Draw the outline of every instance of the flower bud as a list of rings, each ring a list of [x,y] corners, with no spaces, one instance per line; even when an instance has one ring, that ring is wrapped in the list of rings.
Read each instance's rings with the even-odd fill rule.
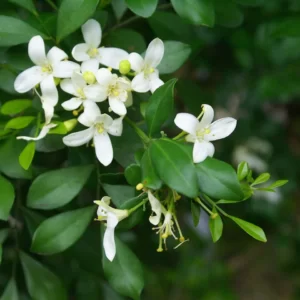
[[[143,189],[144,187],[145,186],[141,183],[140,183],[136,185],[136,190],[138,190],[138,191]]]
[[[125,75],[129,73],[131,69],[131,65],[129,61],[127,60],[122,60],[119,64],[119,70],[122,75]]]
[[[94,84],[96,82],[96,78],[94,74],[90,71],[86,71],[83,73],[83,77],[85,81],[89,84]]]
[[[61,79],[59,78],[54,77],[54,82],[57,87],[60,83],[61,81]]]
[[[64,122],[64,126],[66,127],[67,131],[68,132],[72,131],[74,129],[78,122],[77,119],[71,119],[69,120],[68,120]]]

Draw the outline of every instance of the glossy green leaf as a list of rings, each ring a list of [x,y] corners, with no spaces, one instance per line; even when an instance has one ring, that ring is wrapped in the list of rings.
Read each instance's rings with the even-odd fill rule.
[[[259,175],[254,181],[251,185],[252,186],[254,186],[265,182],[269,180],[270,178],[270,174],[268,173],[263,173]]]
[[[146,18],[150,17],[154,12],[157,6],[158,2],[158,0],[125,0],[126,3],[129,9],[135,13],[135,14],[140,16]]]
[[[119,20],[120,20],[125,13],[127,9],[127,4],[126,6],[125,0],[112,0],[111,3],[114,13],[118,21]]]
[[[50,255],[61,252],[65,250],[74,244],[82,235],[88,226],[94,214],[95,214],[96,205],[88,207],[79,209],[65,212],[52,217],[42,222],[35,232],[33,238],[31,249],[34,252],[45,255]]]
[[[57,126],[51,129],[50,130],[48,134],[57,134],[64,135],[68,133],[68,130],[64,123],[65,122],[58,122],[56,121],[52,123],[57,124]]]
[[[273,189],[284,185],[288,183],[288,180],[279,180],[273,183],[269,186],[268,187],[269,189]]]
[[[237,175],[240,182],[241,181],[246,178],[249,172],[249,167],[247,162],[244,161],[242,162],[238,165],[237,171]]]
[[[199,188],[202,192],[215,199],[236,200],[242,200],[244,196],[239,183],[235,170],[228,164],[219,160],[208,157],[206,160],[200,163],[196,164],[196,168],[198,179]]]
[[[191,198],[195,198],[198,194],[198,187],[196,170],[192,160],[191,149],[188,145],[184,145],[169,139],[163,139],[157,140],[152,143],[149,150],[150,152],[150,156],[156,171],[161,180],[167,184],[171,188],[175,190],[179,193]]]
[[[123,185],[118,185],[102,184],[103,188],[109,197],[111,197],[113,203],[118,207],[119,207],[129,199],[134,198],[135,196],[135,187]]]
[[[20,19],[8,16],[2,16],[4,15],[0,16],[0,46],[3,47],[8,47],[20,44],[27,43],[33,36],[40,35],[44,37],[46,36]]]
[[[0,68],[0,90],[2,90],[10,94],[17,94],[17,93],[14,88],[14,82],[16,78],[16,74],[10,70],[2,68],[1,70]],[[0,47],[2,42],[1,39],[1,30],[0,33]],[[0,15],[0,19],[1,21],[1,17]]]
[[[165,50],[163,58],[158,67],[160,74],[169,74],[174,72],[182,66],[189,56],[191,52],[191,49],[189,45],[176,41],[166,41],[164,42]]]
[[[19,300],[18,291],[16,283],[14,279],[15,278],[11,278],[7,285],[6,286],[4,291],[1,297],[1,300]]]
[[[229,0],[225,2],[222,0],[215,0],[214,3],[215,6],[216,20],[215,20],[217,24],[227,27],[232,28],[239,26],[243,21],[244,17],[242,12],[238,6],[239,5],[235,4],[232,0]]]
[[[88,164],[87,166],[81,166],[66,168],[61,169],[44,173],[39,176],[35,179],[30,187],[27,199],[27,206],[33,208],[37,209],[48,210],[56,208],[63,206],[71,201],[81,190],[85,184],[89,177],[94,167]]]
[[[248,222],[236,217],[230,216],[231,219],[242,229],[248,234],[255,239],[262,242],[266,242],[267,240],[264,231],[259,227],[249,222]]]
[[[96,9],[98,4],[99,0],[91,0],[87,1],[83,0],[62,0],[58,11],[57,28],[57,40],[59,41],[61,40],[76,30],[88,20],[92,16]]]
[[[173,97],[174,95],[174,86],[177,80],[175,79],[171,79],[163,85],[157,89],[149,99],[149,104],[146,109],[146,114],[145,118],[150,136],[156,133],[160,132],[162,126],[164,122],[168,119],[171,114],[173,110],[174,101]]]
[[[198,226],[200,219],[201,208],[199,204],[198,206],[192,199],[191,204],[191,211],[193,222],[193,223],[195,227]]]
[[[34,5],[33,0],[9,0],[9,2],[20,6],[21,7],[27,10],[37,16],[38,15],[36,9]]]
[[[29,142],[21,153],[19,157],[19,162],[22,167],[26,170],[28,170],[31,164],[34,157],[35,151],[35,142],[31,141],[33,142]]]
[[[219,214],[217,214],[217,216],[213,218],[211,217],[210,216],[209,222],[209,226],[212,238],[214,243],[215,243],[221,238],[223,231],[223,222]]]
[[[144,276],[142,266],[140,262],[133,252],[122,242],[115,236],[116,246],[117,250],[115,258],[112,262],[107,259],[103,250],[103,254],[102,263],[104,272],[107,279],[111,286],[120,294],[131,298],[135,300],[140,299],[140,295],[142,290],[144,286]]]
[[[4,103],[1,107],[1,114],[8,115],[14,115],[18,114],[22,112],[28,108],[32,106],[32,100],[23,99],[20,99],[16,100],[11,100],[9,101]]]
[[[0,175],[0,219],[6,221],[7,221],[8,218],[10,214],[10,211],[14,202],[15,194],[14,188],[12,184],[6,179]]]
[[[36,230],[42,222],[46,219],[44,216],[37,212],[33,210],[30,210],[24,207],[22,207],[22,210],[26,225],[31,237],[33,237],[34,234]]]
[[[136,164],[130,164],[125,170],[124,174],[127,181],[130,185],[135,186],[139,183],[141,182],[141,167]]]
[[[214,25],[215,19],[215,15],[213,1],[209,0],[170,0],[173,6],[175,11],[184,19],[195,25],[203,25],[211,27]]]
[[[5,129],[22,129],[27,127],[35,118],[36,117],[30,116],[21,116],[12,119],[8,121],[5,127]]]
[[[53,295],[55,295],[55,300],[67,300],[67,294],[65,289],[62,283],[59,278],[48,269],[39,262],[35,260],[31,257],[23,252],[20,252],[20,258],[24,273],[25,277],[26,285],[29,293],[32,299],[47,300],[53,300]]]

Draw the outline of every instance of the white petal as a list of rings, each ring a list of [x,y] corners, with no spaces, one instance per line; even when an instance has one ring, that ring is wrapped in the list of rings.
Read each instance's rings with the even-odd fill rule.
[[[112,123],[107,130],[109,134],[113,135],[114,136],[121,136],[123,129],[123,117],[119,117],[121,118],[114,119]]]
[[[185,136],[185,140],[188,142],[195,143],[195,142],[197,138],[195,135],[193,135],[189,134]]]
[[[41,36],[33,36],[29,42],[28,47],[28,52],[29,56],[33,63],[34,63],[39,66],[41,66],[47,63],[47,60],[45,50],[45,45],[43,40]]]
[[[150,216],[149,219],[150,223],[154,225],[158,225],[159,222],[161,217],[162,210],[161,208],[162,206],[159,200],[156,198],[154,196],[151,192],[152,191],[148,191],[148,197],[151,207],[151,208],[155,215],[154,216]]]
[[[159,77],[158,73],[153,73],[149,76],[150,80],[150,89],[151,93],[154,93],[155,90],[164,84],[164,83]]]
[[[93,19],[89,19],[86,23],[82,25],[82,31],[84,40],[90,47],[95,48],[99,47],[100,43],[101,43],[102,33],[101,27],[99,23],[95,20]]]
[[[92,72],[95,76],[99,68],[99,63],[97,59],[89,59],[89,60],[82,62],[81,67],[82,74],[83,73],[87,71],[89,71]]]
[[[144,66],[144,60],[142,56],[139,54],[134,52],[129,54],[128,59],[131,65],[131,69],[137,72],[141,72]]]
[[[82,44],[77,44],[72,50],[72,55],[75,60],[80,62],[85,61],[90,59],[90,57],[87,53],[90,47],[86,44],[84,43],[80,43]]]
[[[57,124],[48,124],[44,126],[37,137],[34,137],[18,136],[17,139],[21,139],[29,141],[35,141],[43,139],[48,133],[49,132],[51,128],[53,128],[57,126]]]
[[[106,257],[111,261],[113,260],[116,254],[116,248],[114,236],[114,230],[118,223],[118,218],[113,213],[109,212],[107,214],[107,227],[105,233],[104,232],[103,245]]]
[[[212,123],[214,116],[214,111],[212,107],[209,105],[205,104],[201,107],[203,107],[204,115],[203,113],[202,119],[201,119],[199,124],[199,128],[204,128],[208,126]]]
[[[108,131],[108,130],[113,123],[113,121],[112,117],[107,114],[101,114],[101,115],[97,117],[96,122],[97,123],[103,123],[105,130]]]
[[[77,98],[73,97],[75,98],[71,98],[70,100],[66,101],[61,104],[64,109],[68,111],[72,111],[78,108],[79,108],[83,101],[81,99]]]
[[[100,48],[99,50],[99,54],[98,58],[100,63],[104,65],[118,70],[120,61],[129,59],[128,58],[128,53],[124,50],[117,48],[112,48],[109,47],[105,48]]]
[[[57,104],[58,100],[58,92],[54,81],[53,76],[48,76],[40,82],[40,86],[42,94],[42,102],[54,107]]]
[[[51,64],[52,65],[53,65],[63,60],[68,58],[68,55],[62,50],[55,46],[48,51],[47,58]]]
[[[20,74],[17,77],[14,83],[14,87],[16,91],[20,93],[24,93],[27,92],[33,88],[43,80],[47,75],[46,73],[42,72],[42,68],[38,66],[34,66],[24,71]]]
[[[237,122],[237,120],[233,118],[227,117],[229,118],[223,118],[213,122],[209,128],[210,129],[210,133],[205,135],[204,138],[205,140],[212,141],[224,138],[230,135],[234,130],[236,126]]]
[[[195,135],[197,126],[199,123],[198,119],[193,115],[188,113],[178,113],[176,116],[174,121],[177,127],[178,127],[184,131],[192,135]]]
[[[42,102],[42,107],[44,111],[45,117],[45,124],[48,125],[51,121],[53,117],[54,113],[54,108],[53,106],[49,104],[44,102],[43,104]]]
[[[71,78],[75,91],[77,91],[77,89],[83,89],[87,84],[82,75],[82,74],[76,71],[75,73],[74,71]]]
[[[74,87],[71,79],[65,79],[61,81],[60,85],[62,90],[69,94],[76,96],[77,94],[77,93]]]
[[[94,125],[96,121],[97,117],[98,119],[100,115],[100,110],[96,103],[92,101],[87,100],[83,102],[84,108],[84,112],[78,117],[78,121],[85,126],[90,127]]]
[[[196,141],[194,145],[193,152],[193,159],[194,163],[198,163],[203,161],[208,157],[206,156],[210,156],[212,157],[214,153],[214,147],[212,143],[204,141],[202,142]]]
[[[107,88],[105,88],[97,84],[93,84],[93,85],[86,86],[84,89],[84,93],[87,99],[97,102],[101,102],[107,99]]]
[[[97,80],[102,86],[107,87],[109,86],[114,77],[110,70],[109,70],[106,68],[101,68],[97,71],[96,78]]]
[[[72,75],[74,71],[80,71],[80,66],[76,63],[69,61],[63,61],[58,63],[57,62],[54,66],[53,64],[53,76],[59,78],[70,78]]]
[[[73,147],[75,147],[83,145],[87,143],[93,138],[94,134],[94,128],[92,127],[85,130],[73,133],[68,135],[63,138],[63,143],[68,146]]]
[[[155,38],[148,46],[145,56],[145,63],[155,68],[158,66],[162,59],[164,54],[164,44],[161,39],[157,38]]]
[[[150,81],[147,79],[145,77],[143,72],[140,73],[134,77],[131,84],[132,88],[134,91],[142,93],[147,92],[150,90]]]
[[[126,107],[124,102],[120,101],[119,98],[110,96],[109,99],[109,105],[112,111],[117,114],[121,116],[122,116],[126,115],[127,111]]]
[[[128,91],[127,93],[127,97],[128,96],[126,101],[125,104],[126,107],[129,107],[133,105],[133,99],[132,92]]]
[[[100,162],[101,163],[105,166],[107,166],[112,162],[113,158],[113,150],[110,138],[108,134],[104,132],[105,133],[97,134],[94,137],[94,142],[96,154],[97,157]]]

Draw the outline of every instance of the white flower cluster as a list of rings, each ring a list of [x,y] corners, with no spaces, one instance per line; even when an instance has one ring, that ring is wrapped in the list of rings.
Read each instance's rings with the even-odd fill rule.
[[[40,36],[36,36],[31,39],[28,46],[29,57],[35,65],[21,73],[15,80],[15,90],[21,93],[26,93],[40,84],[41,95],[36,91],[40,98],[45,115],[45,124],[40,133],[37,137],[18,137],[19,139],[32,140],[38,140],[44,138],[47,134],[56,124],[51,123],[54,113],[54,109],[58,102],[59,96],[56,83],[60,82],[61,90],[73,96],[70,100],[63,102],[62,106],[65,110],[72,111],[76,114],[83,111],[77,120],[89,129],[71,134],[63,138],[63,142],[68,146],[74,147],[82,145],[93,140],[97,157],[102,164],[106,166],[113,161],[113,150],[109,135],[121,136],[123,130],[122,121],[127,112],[127,107],[132,105],[132,98],[131,91],[142,93],[149,91],[153,92],[164,83],[159,77],[157,67],[161,61],[164,54],[164,43],[156,37],[149,45],[144,58],[138,53],[128,53],[121,49],[109,47],[100,47],[102,35],[101,25],[96,21],[90,18],[81,28],[85,42],[75,46],[72,51],[73,58],[81,64],[69,61],[67,53],[56,47],[52,47],[46,55],[44,40]],[[108,114],[102,113],[96,103],[105,101],[108,100],[109,109],[120,117],[114,120]],[[133,76],[132,81],[123,75],[127,74]],[[121,74],[112,73],[112,69],[119,70]]]

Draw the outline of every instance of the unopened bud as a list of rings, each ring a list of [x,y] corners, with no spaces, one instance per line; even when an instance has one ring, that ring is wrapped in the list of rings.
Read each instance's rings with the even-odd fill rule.
[[[54,77],[54,82],[57,87],[60,83],[61,81],[61,79],[59,78]]]
[[[215,219],[218,215],[218,213],[213,213],[211,216],[212,219]]]
[[[78,116],[78,114],[79,114],[77,110],[75,110],[72,112],[74,116]]]
[[[131,65],[129,61],[127,60],[122,60],[119,64],[119,70],[122,75],[125,75],[129,73],[131,69]]]
[[[163,252],[163,248],[161,247],[160,246],[157,250],[157,252]]]
[[[67,131],[68,132],[72,131],[74,129],[78,122],[77,119],[71,119],[69,120],[68,120],[64,122],[64,126],[66,127]]]
[[[83,77],[85,81],[89,84],[94,84],[96,82],[96,78],[94,74],[92,74],[94,73],[90,71],[86,71],[83,73]]]
[[[182,244],[185,240],[185,239],[182,235],[179,239],[179,240]]]
[[[145,186],[141,183],[140,183],[136,185],[136,190],[138,190],[138,191],[143,189],[144,187]]]

